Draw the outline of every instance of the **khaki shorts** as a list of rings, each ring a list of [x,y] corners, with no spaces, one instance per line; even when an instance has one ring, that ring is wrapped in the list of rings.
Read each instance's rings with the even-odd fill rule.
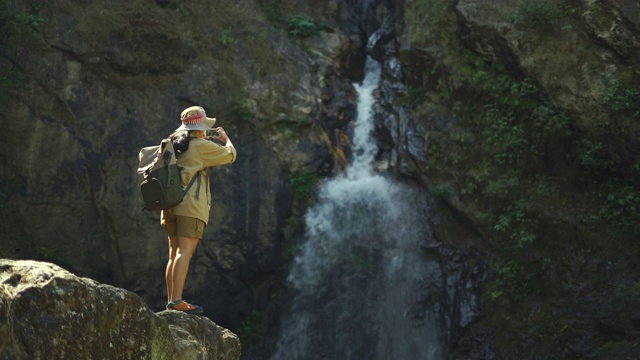
[[[171,210],[163,211],[164,216],[162,220],[161,225],[167,229],[169,237],[186,237],[202,239],[206,225],[204,221],[196,218],[184,216],[175,216]]]

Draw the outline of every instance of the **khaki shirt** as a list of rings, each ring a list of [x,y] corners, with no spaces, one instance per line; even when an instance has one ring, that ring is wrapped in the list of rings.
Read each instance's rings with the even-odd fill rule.
[[[173,213],[178,216],[184,216],[196,218],[201,220],[208,224],[211,201],[211,194],[207,169],[209,167],[233,163],[237,155],[236,150],[230,140],[223,146],[215,142],[200,138],[192,138],[187,151],[177,155],[177,163],[180,168],[181,182],[182,186],[186,187],[194,176],[201,172],[200,179],[196,179],[181,203],[172,208]],[[165,217],[165,212],[163,211],[161,217],[162,222]]]

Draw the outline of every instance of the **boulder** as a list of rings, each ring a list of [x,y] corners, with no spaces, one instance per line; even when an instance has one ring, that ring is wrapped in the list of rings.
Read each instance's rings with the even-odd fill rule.
[[[140,297],[130,291],[99,283],[91,279],[79,277],[53,264],[35,261],[15,261],[2,259],[0,263],[0,359],[57,359],[68,358],[101,359],[239,359],[241,352],[240,340],[235,334],[217,325],[206,317],[196,316],[173,311],[165,311],[158,313],[151,311]]]

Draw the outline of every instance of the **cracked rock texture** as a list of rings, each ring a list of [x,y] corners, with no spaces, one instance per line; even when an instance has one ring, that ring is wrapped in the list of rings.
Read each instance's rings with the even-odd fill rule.
[[[129,291],[77,276],[55,265],[46,262],[0,260],[0,340],[0,359],[63,359],[67,358],[100,359],[187,359],[240,360],[241,346],[238,337],[230,331],[219,326],[207,318],[169,311],[155,313],[149,309],[140,297]]]

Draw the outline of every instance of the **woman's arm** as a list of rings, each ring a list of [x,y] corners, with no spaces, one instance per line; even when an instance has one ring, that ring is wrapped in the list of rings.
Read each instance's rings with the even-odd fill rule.
[[[222,127],[217,127],[218,136],[211,136],[206,139],[213,139],[221,141],[226,145],[222,145],[209,141],[199,146],[200,154],[204,163],[207,167],[220,165],[233,163],[236,159],[237,153],[235,148],[228,136]]]

